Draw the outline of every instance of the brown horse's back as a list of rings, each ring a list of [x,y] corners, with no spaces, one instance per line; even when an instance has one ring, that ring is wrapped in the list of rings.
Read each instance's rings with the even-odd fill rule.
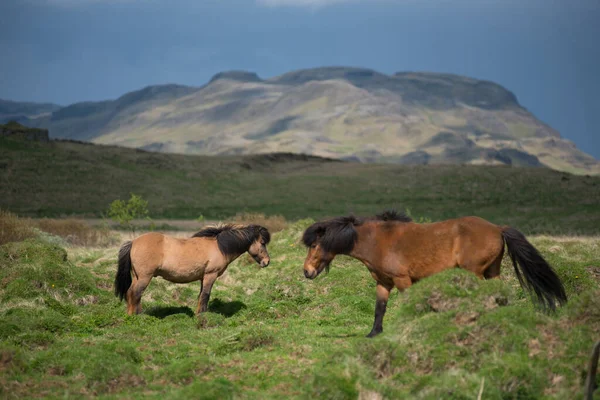
[[[413,282],[421,279],[446,269],[460,267],[471,271],[481,277],[486,276],[484,272],[497,261],[501,262],[504,246],[501,228],[479,217],[465,217],[461,218],[426,224],[407,223],[401,224],[393,223],[381,224],[376,238],[378,246],[381,251],[381,256],[377,263],[385,268],[401,268],[393,275],[390,269],[389,275],[409,276]]]
[[[471,271],[481,278],[485,277],[490,278],[498,276],[500,271],[500,266],[504,252],[504,241],[502,235],[502,228],[490,222],[478,217],[464,217],[456,220],[458,235],[454,249],[457,256],[456,261],[458,267]]]

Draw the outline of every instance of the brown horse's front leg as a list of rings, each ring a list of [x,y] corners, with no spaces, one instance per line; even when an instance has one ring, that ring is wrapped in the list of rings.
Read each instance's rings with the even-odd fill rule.
[[[208,305],[210,297],[211,290],[214,283],[218,276],[217,274],[209,274],[204,276],[202,283],[200,296],[199,297],[198,308],[197,306],[196,314],[199,314],[208,310]]]
[[[383,331],[382,321],[385,314],[388,300],[391,289],[393,286],[389,285],[385,285],[378,282],[376,290],[376,298],[375,315],[373,327],[371,332],[366,336],[370,338],[375,336]]]

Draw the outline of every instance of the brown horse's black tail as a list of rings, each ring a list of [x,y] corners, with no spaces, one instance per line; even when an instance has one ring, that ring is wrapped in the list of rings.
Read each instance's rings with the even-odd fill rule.
[[[125,298],[126,294],[132,283],[131,268],[131,259],[130,254],[132,245],[132,241],[127,241],[120,249],[118,259],[118,267],[117,272],[115,278],[114,286],[114,290],[115,296],[119,297],[121,301]]]
[[[513,263],[517,277],[522,287],[526,289],[530,292],[534,292],[540,305],[545,309],[555,310],[556,302],[563,304],[567,302],[567,297],[563,286],[558,276],[533,245],[527,240],[523,234],[514,228],[507,227],[502,230],[503,237],[508,249],[508,253]]]

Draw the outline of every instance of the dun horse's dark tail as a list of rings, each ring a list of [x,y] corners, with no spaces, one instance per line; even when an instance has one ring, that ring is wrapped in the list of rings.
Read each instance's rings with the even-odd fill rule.
[[[130,254],[132,245],[132,241],[127,241],[120,249],[118,259],[118,269],[115,277],[114,288],[115,296],[119,297],[121,301],[125,298],[126,294],[132,283],[131,268],[131,259]]]
[[[556,302],[563,304],[567,302],[567,297],[563,286],[558,276],[533,245],[527,240],[523,234],[514,228],[507,227],[503,229],[502,234],[505,242],[517,276],[522,287],[526,289],[530,292],[534,292],[540,305],[545,309],[555,310]]]

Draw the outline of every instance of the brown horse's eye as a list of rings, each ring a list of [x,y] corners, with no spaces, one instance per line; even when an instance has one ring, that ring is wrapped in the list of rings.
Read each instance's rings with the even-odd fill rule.
[[[317,244],[316,246],[316,243],[312,243],[314,244],[310,244],[312,245],[310,246],[312,249],[316,248]]]

